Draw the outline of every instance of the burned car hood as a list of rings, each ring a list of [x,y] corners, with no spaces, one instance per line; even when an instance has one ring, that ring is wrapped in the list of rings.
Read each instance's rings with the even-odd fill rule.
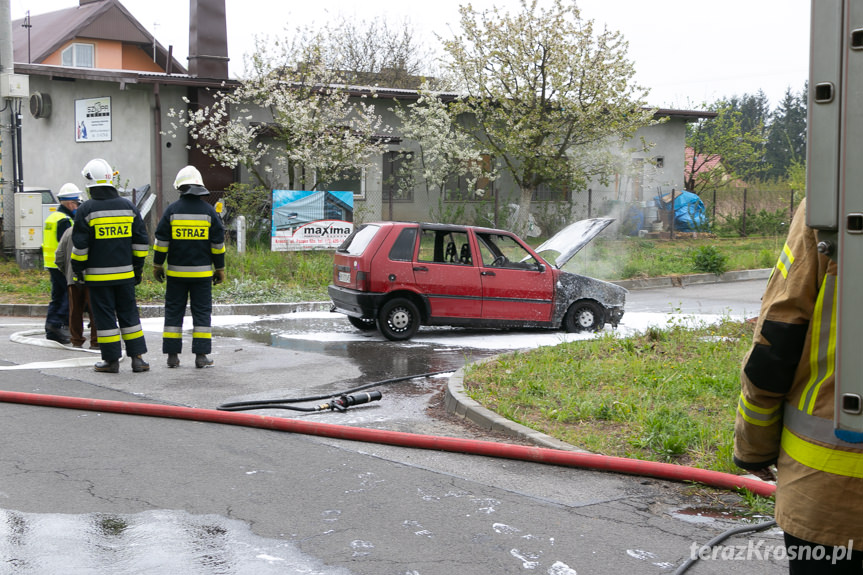
[[[545,260],[559,269],[563,267],[570,259],[602,231],[616,219],[613,218],[594,218],[577,221],[571,224],[534,249]]]
[[[591,299],[597,301],[607,308],[624,307],[628,290],[613,283],[564,271],[559,275],[557,287],[560,296],[559,300],[568,303],[580,299]]]

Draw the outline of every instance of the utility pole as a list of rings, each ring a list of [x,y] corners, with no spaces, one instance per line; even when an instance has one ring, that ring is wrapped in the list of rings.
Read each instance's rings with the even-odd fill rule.
[[[14,200],[15,184],[12,177],[13,171],[13,125],[7,120],[10,116],[9,111],[11,100],[6,98],[0,98],[0,143],[0,193],[2,197],[0,204],[0,218],[2,218],[2,240],[0,244],[5,255],[10,255],[14,253],[15,243],[15,234]],[[10,0],[0,0],[0,75],[12,74],[14,70]]]

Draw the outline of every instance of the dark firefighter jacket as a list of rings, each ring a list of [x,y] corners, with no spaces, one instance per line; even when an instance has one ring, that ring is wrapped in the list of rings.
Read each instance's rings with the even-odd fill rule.
[[[149,236],[140,214],[130,201],[121,197],[112,187],[104,186],[90,187],[91,199],[80,205],[77,210],[73,230],[72,266],[76,277],[82,278],[88,283],[103,285],[134,283],[136,275],[140,275],[148,252]]]
[[[792,222],[787,240],[765,291],[752,347],[744,360],[741,381],[742,385],[735,424],[734,459],[741,468],[755,470],[776,462],[778,471],[775,517],[781,529],[799,538],[824,545],[847,545],[853,539],[855,549],[863,547],[863,444],[846,443],[833,434],[836,324],[837,265],[830,258],[817,252],[817,237],[814,230],[805,225],[805,199]]]
[[[153,265],[163,265],[167,258],[166,275],[170,278],[185,280],[212,279],[214,269],[225,269],[225,234],[221,219],[213,207],[198,196],[185,193],[165,210],[155,232],[154,253]]]

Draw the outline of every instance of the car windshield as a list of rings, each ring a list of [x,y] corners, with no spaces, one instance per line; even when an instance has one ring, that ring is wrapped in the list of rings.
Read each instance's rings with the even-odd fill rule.
[[[354,231],[337,250],[337,251],[351,255],[361,255],[379,230],[381,226],[371,225],[366,225]]]

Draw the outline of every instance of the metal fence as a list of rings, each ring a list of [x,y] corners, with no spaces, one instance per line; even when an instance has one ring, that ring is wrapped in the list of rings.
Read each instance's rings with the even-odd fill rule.
[[[797,205],[802,198],[802,192],[788,189],[780,190],[738,188],[730,190],[724,190],[702,191],[699,195],[705,205],[707,215],[714,226],[733,219],[738,220],[743,235],[747,235],[747,219],[759,213],[776,214],[783,211],[789,224]]]

